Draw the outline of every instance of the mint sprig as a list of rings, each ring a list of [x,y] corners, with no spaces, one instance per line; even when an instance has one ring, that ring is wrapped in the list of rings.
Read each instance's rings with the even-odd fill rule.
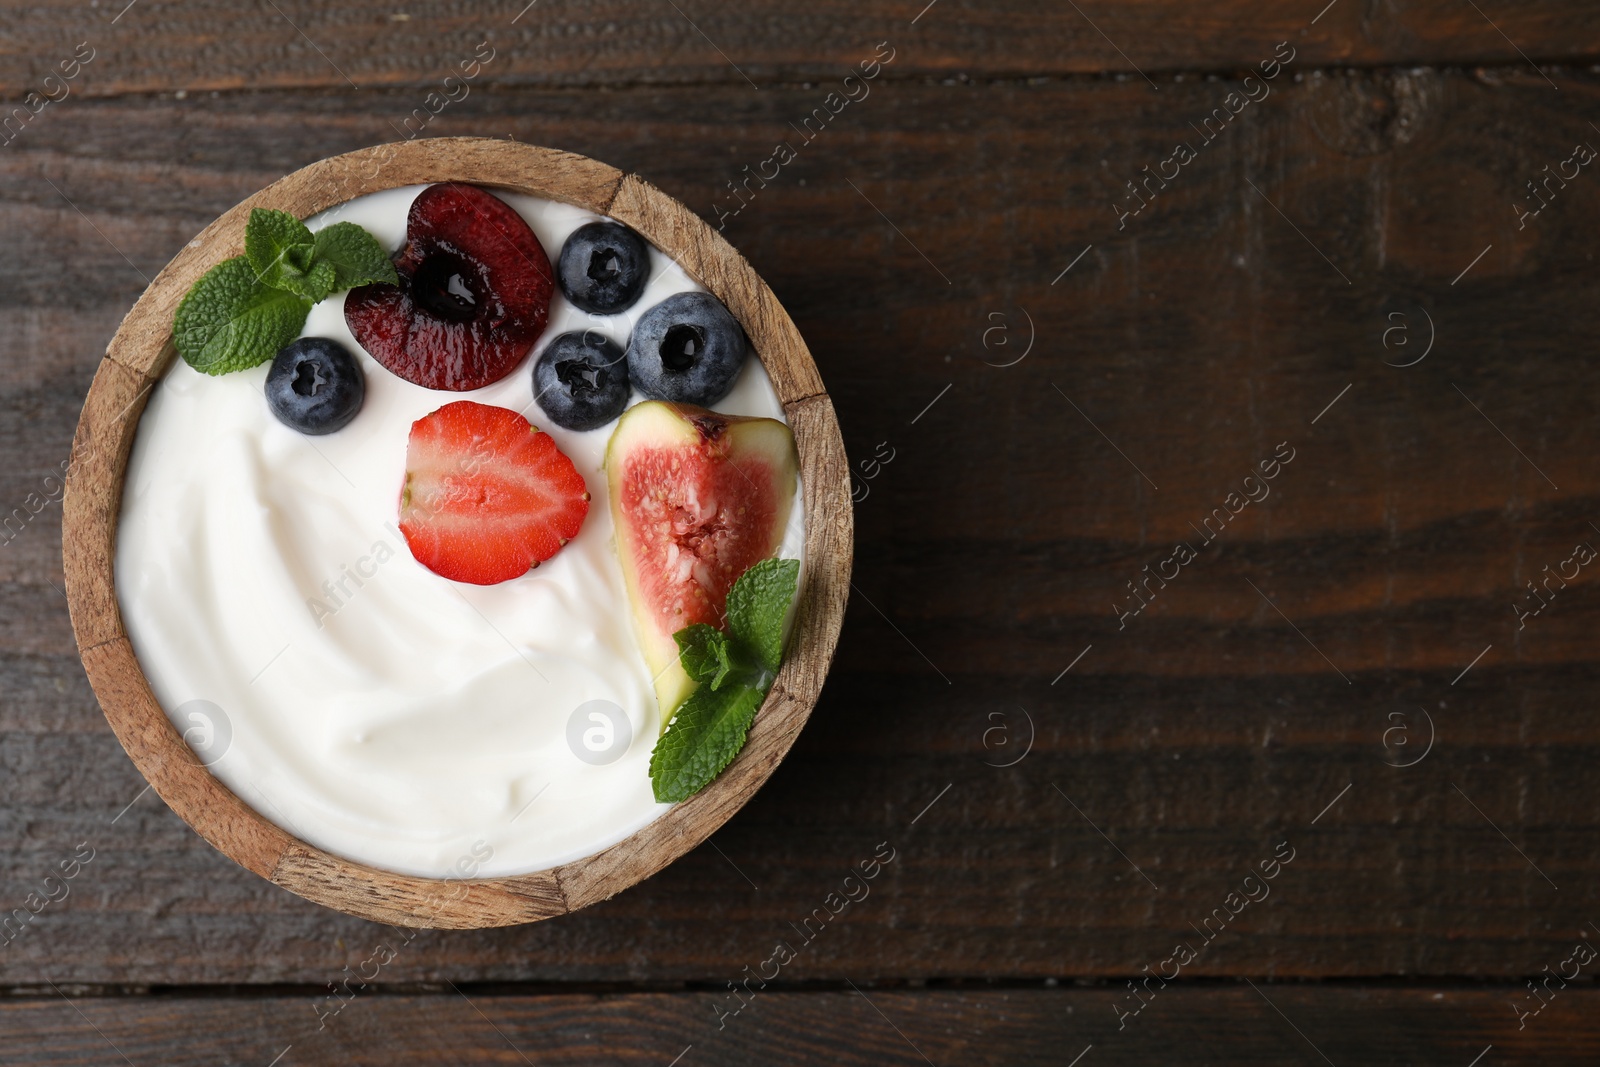
[[[241,256],[226,261],[205,274],[183,299],[176,312],[173,333],[177,350],[191,367],[206,374],[218,375],[257,366],[299,335],[313,302],[306,298],[261,284],[249,263]]]
[[[213,375],[251,368],[267,361],[299,335],[312,306],[334,292],[370,283],[398,284],[398,277],[388,256],[373,235],[353,223],[339,223],[314,234],[294,215],[277,210],[253,209],[246,226],[245,254],[222,262],[199,279],[181,301],[174,319],[174,343],[180,355],[195,369]]]
[[[783,625],[798,582],[799,560],[764,560],[751,567],[734,584],[728,595],[725,632],[701,623],[675,633],[683,669],[698,685],[681,706],[651,755],[650,772],[656,801],[673,804],[691,797],[720,774],[744,746],[752,722],[775,678],[782,657]]]
[[[288,213],[274,210],[253,209],[247,225],[245,244],[245,257],[257,276],[265,285],[295,293],[316,302],[324,298],[332,288],[334,273],[332,266],[313,264],[314,238],[311,232],[299,219]]]
[[[709,686],[714,690],[719,688],[722,682],[734,669],[728,640],[722,632],[703,622],[677,632],[674,637],[680,649],[680,662],[692,680]]]

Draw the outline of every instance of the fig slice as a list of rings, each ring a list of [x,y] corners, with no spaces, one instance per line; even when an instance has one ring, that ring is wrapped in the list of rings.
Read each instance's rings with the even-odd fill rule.
[[[647,400],[624,412],[608,444],[605,463],[616,542],[639,645],[654,680],[663,729],[695,686],[681,667],[674,633],[698,622],[724,628],[726,597],[733,583],[754,563],[774,556],[781,545],[794,500],[799,465],[795,442],[788,425],[773,419],[722,415],[692,405]]]

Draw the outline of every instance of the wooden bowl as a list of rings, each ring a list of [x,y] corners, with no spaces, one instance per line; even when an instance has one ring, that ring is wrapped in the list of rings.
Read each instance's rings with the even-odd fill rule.
[[[240,865],[309,900],[367,919],[415,927],[480,928],[531,922],[572,911],[611,896],[656,872],[705,840],[753,795],[785,755],[814,707],[837,641],[848,593],[854,534],[847,463],[835,414],[805,343],[777,299],[740,254],[686,207],[638,177],[578,155],[508,141],[450,137],[389,144],[330,158],[298,170],[244,201],[206,228],[164,268],[123,321],[95,375],[76,432],[63,513],[64,568],[72,623],[88,678],[115,733],[139,770],[170,807],[211,844]],[[348,861],[302,842],[243,803],[203,766],[155,699],[127,637],[113,585],[116,533],[128,456],[146,399],[175,356],[171,330],[175,308],[192,284],[210,267],[242,252],[246,219],[252,208],[276,208],[303,218],[364,194],[399,186],[457,180],[573,204],[628,224],[678,262],[739,319],[775,386],[798,444],[806,521],[806,576],[788,656],[738,758],[709,787],[624,840],[584,860],[521,876],[465,880],[408,877]]]

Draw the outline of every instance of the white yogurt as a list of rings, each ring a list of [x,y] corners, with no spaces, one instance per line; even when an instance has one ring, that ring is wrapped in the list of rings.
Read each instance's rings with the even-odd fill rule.
[[[434,391],[403,381],[365,354],[345,326],[342,294],[315,306],[303,333],[338,339],[357,355],[367,381],[364,408],[346,428],[329,436],[305,436],[278,423],[262,395],[268,367],[211,378],[176,360],[144,412],[129,462],[117,545],[116,586],[129,637],[155,694],[181,731],[192,726],[176,713],[190,701],[207,700],[224,715],[207,759],[218,778],[257,811],[306,842],[349,859],[401,873],[442,877],[469,856],[479,877],[525,873],[588,856],[642,828],[668,808],[653,801],[647,763],[659,730],[651,677],[636,644],[614,540],[601,459],[614,425],[579,434],[550,424],[532,400],[531,360],[560,333],[593,327],[625,347],[633,320],[667,295],[701,288],[652,247],[653,280],[629,313],[597,317],[574,308],[556,289],[548,327],[529,360],[500,382],[469,394]],[[586,477],[592,504],[578,537],[528,576],[487,588],[453,583],[416,564],[395,524],[411,422],[458,398],[517,409],[550,434]],[[574,711],[589,701],[609,701],[623,709],[632,741],[620,758],[598,766],[579,758],[567,740]],[[402,245],[409,205],[423,185],[365,196],[307,221],[313,231],[334,221],[356,221],[392,251]],[[553,262],[570,232],[599,217],[576,207],[500,193],[530,223]],[[771,381],[753,354],[719,412],[784,418]],[[780,554],[801,558],[803,511],[797,500]],[[606,744],[604,721],[582,717],[593,748]]]

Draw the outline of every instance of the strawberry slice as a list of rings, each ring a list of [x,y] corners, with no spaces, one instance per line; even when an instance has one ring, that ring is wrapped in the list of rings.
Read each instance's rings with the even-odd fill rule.
[[[590,506],[584,478],[550,438],[512,409],[458,400],[414,422],[409,436],[406,477],[400,500],[400,528],[415,559],[436,574],[455,581],[489,586],[518,577],[548,559],[577,534]]]

